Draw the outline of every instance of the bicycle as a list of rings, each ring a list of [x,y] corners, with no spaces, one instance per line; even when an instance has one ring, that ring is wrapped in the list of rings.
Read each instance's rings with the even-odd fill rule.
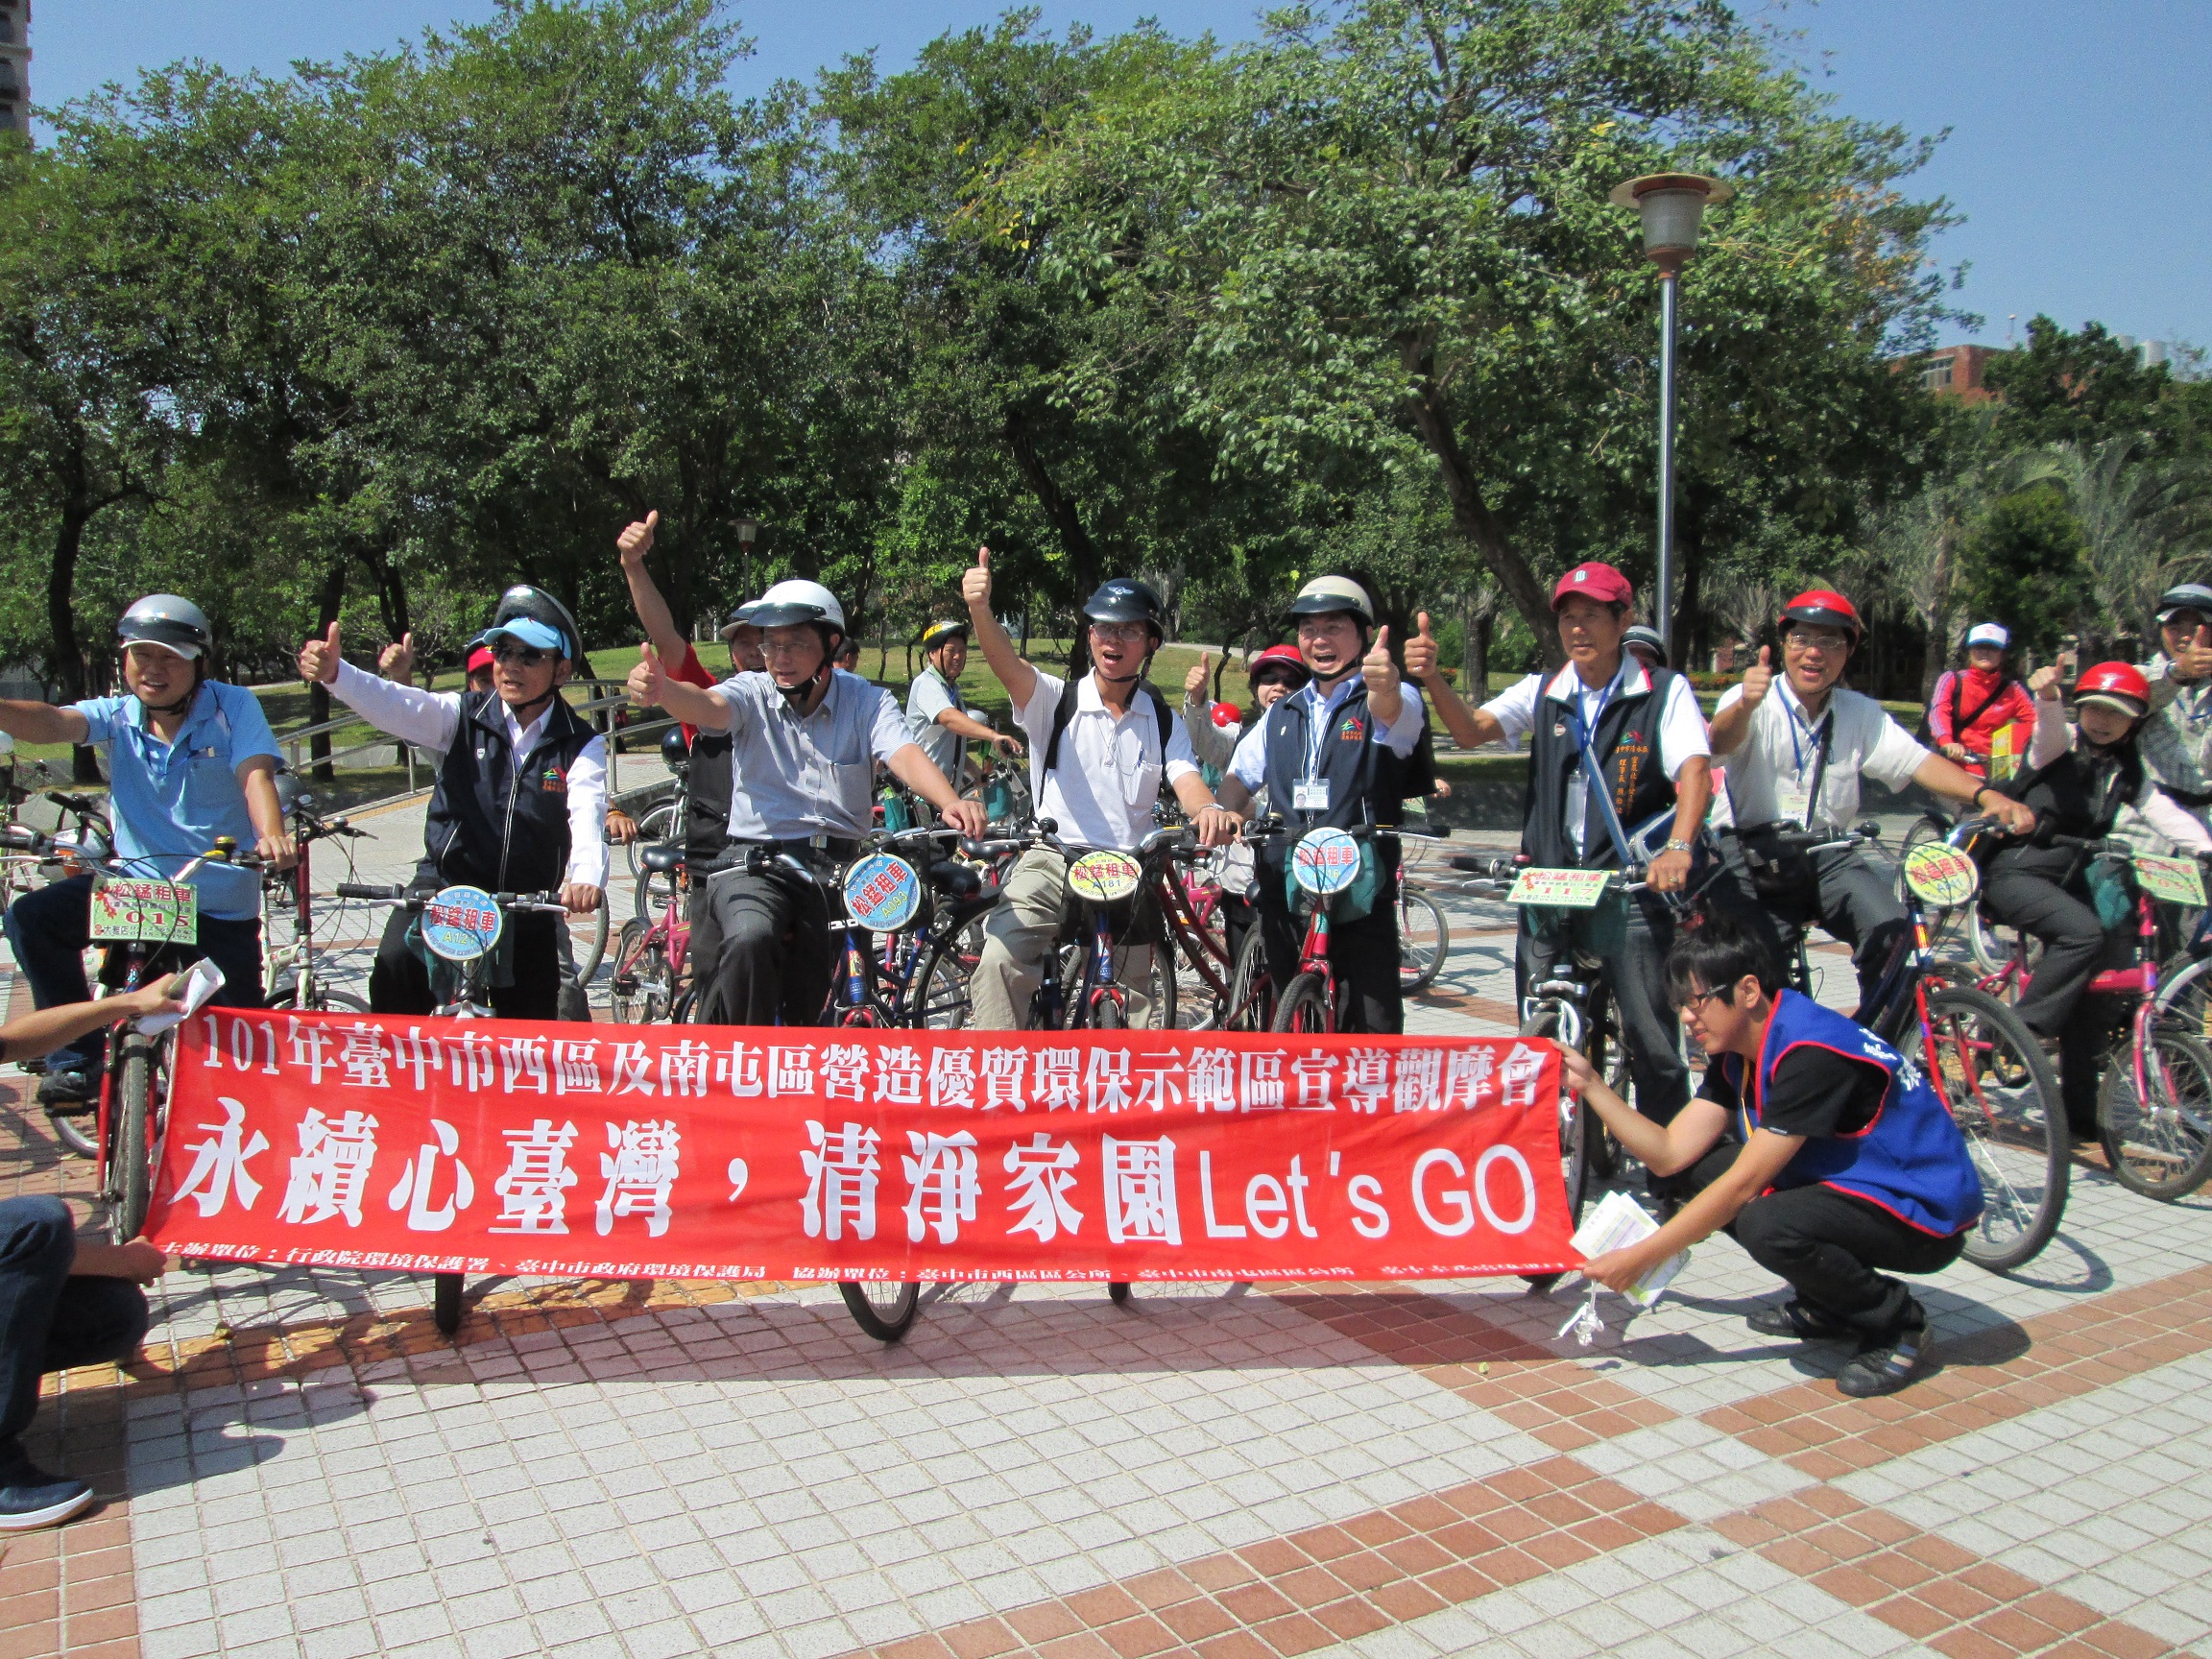
[[[338,883],[336,896],[403,909],[421,919],[416,932],[424,950],[445,965],[450,979],[444,998],[429,1017],[467,1021],[494,1018],[488,998],[494,951],[505,935],[509,918],[516,914],[565,914],[557,895],[548,893],[490,893],[469,885],[452,885],[435,892],[412,891],[395,884]],[[464,1275],[456,1273],[433,1274],[433,1317],[437,1330],[449,1336],[458,1331],[462,1315]],[[494,924],[486,927],[481,919],[490,914]],[[440,975],[434,971],[431,981],[436,988]]]
[[[319,969],[314,940],[310,848],[315,841],[336,837],[356,839],[365,834],[343,816],[325,821],[315,810],[315,796],[301,788],[289,773],[277,779],[278,804],[288,818],[299,857],[291,870],[264,878],[265,935],[272,933],[278,910],[289,907],[293,930],[291,942],[284,951],[267,957],[265,1001],[270,1008],[323,1012],[335,1008],[361,1013],[369,1012],[365,998],[328,987]]]
[[[1059,840],[1056,821],[1044,819],[1031,831],[974,844],[983,854],[1019,853],[1042,845],[1067,861],[1066,897],[1060,937],[1043,954],[1040,982],[1030,1003],[1026,1029],[1127,1029],[1127,989],[1118,980],[1114,958],[1121,936],[1139,906],[1159,898],[1149,887],[1145,862],[1162,847],[1195,845],[1188,825],[1166,825],[1147,833],[1134,854],[1113,849],[1075,849]],[[1149,989],[1155,1029],[1175,1026],[1175,978],[1166,940],[1152,950]]]
[[[1278,1033],[1334,1035],[1345,1021],[1347,989],[1338,984],[1330,950],[1332,900],[1356,882],[1363,863],[1359,841],[1376,837],[1399,838],[1399,831],[1383,827],[1362,825],[1351,830],[1318,828],[1295,835],[1287,864],[1290,878],[1299,895],[1295,907],[1308,915],[1298,969],[1279,994],[1269,1030]],[[1291,838],[1288,831],[1271,830],[1254,839],[1274,842]]]
[[[1398,908],[1402,994],[1409,997],[1427,989],[1437,977],[1451,950],[1450,926],[1442,908],[1428,892],[1413,885],[1403,862],[1395,876],[1395,902]]]

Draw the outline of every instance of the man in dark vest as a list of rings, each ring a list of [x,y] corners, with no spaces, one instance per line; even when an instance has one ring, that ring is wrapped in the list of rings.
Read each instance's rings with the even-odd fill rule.
[[[1312,677],[1302,688],[1277,701],[1237,746],[1221,788],[1222,805],[1240,813],[1263,787],[1271,808],[1291,830],[1397,824],[1410,787],[1408,778],[1427,717],[1420,698],[1408,698],[1388,649],[1388,628],[1376,630],[1371,600],[1358,582],[1333,574],[1308,581],[1289,607],[1297,628],[1299,655]],[[1358,915],[1332,912],[1329,954],[1338,980],[1349,992],[1347,1029],[1373,1034],[1402,1033],[1404,1014],[1396,905],[1389,901],[1400,853],[1394,837],[1370,841],[1379,879],[1370,907]],[[1298,970],[1304,928],[1290,907],[1285,878],[1289,846],[1272,847],[1262,858],[1256,901],[1270,976],[1277,987],[1286,986]]]
[[[1436,671],[1434,645],[1407,651],[1408,671],[1425,681],[1443,724],[1463,749],[1532,736],[1523,851],[1539,868],[1615,868],[1648,857],[1648,894],[1622,896],[1611,888],[1597,911],[1524,908],[1517,965],[1522,992],[1547,977],[1579,934],[1585,950],[1599,950],[1621,1021],[1639,1110],[1660,1123],[1671,1120],[1689,1097],[1689,1073],[1660,985],[1672,922],[1658,894],[1682,890],[1690,872],[1692,847],[1712,799],[1707,731],[1687,679],[1666,668],[1648,668],[1623,648],[1634,590],[1618,569],[1593,561],[1569,571],[1556,586],[1551,603],[1569,665],[1549,679],[1533,673],[1480,708],[1468,708]]]
[[[722,932],[709,899],[709,880],[726,856],[730,809],[738,788],[733,775],[731,733],[678,724],[688,750],[682,829],[688,886],[686,963],[700,994],[693,1001],[696,1022],[722,1024],[717,971]],[[657,537],[658,510],[625,527],[616,543],[636,613],[671,679],[707,690],[718,684],[676,621],[644,564]],[[719,633],[729,649],[733,674],[765,671],[760,628],[750,619],[750,604],[733,609]]]
[[[426,816],[424,854],[410,887],[430,890],[465,883],[494,892],[555,892],[572,915],[589,914],[602,901],[606,865],[606,745],[558,694],[583,658],[579,632],[565,606],[540,589],[517,585],[501,595],[493,623],[480,639],[494,654],[493,690],[487,694],[436,693],[379,678],[342,661],[339,624],[302,648],[298,664],[304,681],[323,684],[373,725],[402,740],[444,755]],[[511,915],[489,987],[493,1009],[501,1018],[549,1021],[558,1018],[563,971],[551,914]],[[412,917],[396,909],[387,924],[370,978],[371,1004],[377,1013],[422,1014],[438,1005],[426,958],[407,942]]]

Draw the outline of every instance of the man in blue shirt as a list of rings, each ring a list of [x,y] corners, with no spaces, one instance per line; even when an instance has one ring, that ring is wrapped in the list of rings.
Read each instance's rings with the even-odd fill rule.
[[[156,594],[132,604],[117,626],[126,695],[86,699],[66,707],[0,699],[0,728],[23,742],[106,745],[109,750],[110,811],[117,852],[134,877],[170,878],[226,835],[284,868],[296,854],[274,786],[276,746],[257,699],[246,689],[205,678],[212,628],[197,606],[175,595]],[[255,1008],[263,1004],[258,873],[208,863],[190,878],[198,891],[198,943],[164,947],[149,965],[149,972],[169,972],[207,956],[225,974],[216,1003]],[[84,875],[26,894],[7,910],[4,932],[41,1009],[91,998],[82,961],[89,937],[93,877]],[[52,1054],[38,1096],[50,1111],[89,1111],[97,1095],[105,1051],[96,1036],[78,1039]]]

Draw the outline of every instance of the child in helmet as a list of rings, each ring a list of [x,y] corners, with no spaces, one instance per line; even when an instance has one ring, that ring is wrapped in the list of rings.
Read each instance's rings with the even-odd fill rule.
[[[296,855],[274,783],[278,750],[257,699],[247,689],[207,679],[212,626],[198,606],[175,594],[154,594],[133,603],[117,624],[125,695],[89,698],[65,707],[0,699],[0,729],[25,742],[100,744],[108,748],[115,852],[139,875],[169,878],[226,835],[285,868]],[[209,957],[226,976],[214,1001],[243,1008],[263,1005],[259,877],[248,869],[204,863],[191,879],[198,892],[198,944],[164,947],[149,963],[149,972],[168,972]],[[88,943],[92,877],[87,874],[24,894],[7,911],[5,933],[40,1009],[91,999],[82,957]],[[67,1043],[49,1057],[38,1098],[53,1112],[91,1111],[104,1067],[104,1046],[96,1035]]]
[[[519,584],[501,594],[493,624],[477,640],[493,654],[493,689],[489,693],[436,693],[379,678],[342,661],[340,624],[301,648],[298,666],[303,681],[323,684],[377,729],[441,755],[438,781],[426,812],[424,854],[411,886],[426,890],[463,883],[496,892],[556,892],[570,914],[588,915],[601,902],[606,868],[606,744],[559,694],[583,657],[580,633],[565,606],[541,589]],[[520,913],[510,918],[489,997],[498,1017],[548,1021],[562,1018],[562,955],[555,916]],[[437,1005],[427,962],[408,945],[409,914],[396,910],[388,921],[371,975],[370,1001],[377,1013],[423,1014]]]
[[[2162,795],[2146,771],[2136,742],[2151,707],[2150,687],[2141,672],[2127,662],[2104,662],[2084,672],[2074,690],[2079,733],[2068,730],[2056,664],[2037,670],[2030,682],[2037,714],[2028,769],[2004,789],[2033,811],[2037,832],[2083,838],[2106,837],[2123,806],[2133,805],[2160,834],[2195,854],[2212,851],[2212,836],[2191,814]],[[2087,882],[2088,858],[2078,849],[2030,843],[2003,847],[1988,862],[1984,906],[1990,916],[2043,940],[2045,950],[2015,1011],[2032,1032],[2058,1039],[2062,1092],[2070,1130],[2078,1142],[2095,1139],[2098,1064],[2108,1009],[2080,995],[2113,945],[2093,904]]]

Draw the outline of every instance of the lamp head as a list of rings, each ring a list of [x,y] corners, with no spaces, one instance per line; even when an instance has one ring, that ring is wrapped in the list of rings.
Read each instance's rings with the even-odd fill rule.
[[[1704,206],[1730,199],[1735,187],[1724,181],[1694,174],[1671,173],[1647,176],[1625,181],[1609,193],[1608,200],[1617,205],[1637,208],[1642,220],[1647,256],[1670,274],[1678,271],[1696,250]]]

